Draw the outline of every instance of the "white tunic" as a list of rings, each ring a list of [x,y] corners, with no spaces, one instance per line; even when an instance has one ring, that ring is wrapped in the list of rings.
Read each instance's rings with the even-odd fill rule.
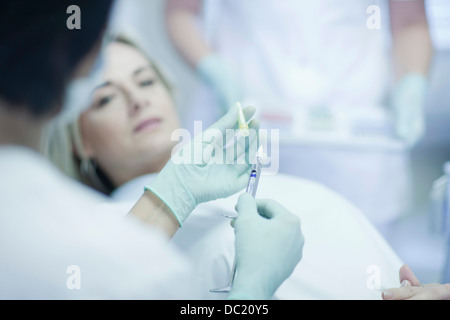
[[[390,70],[389,51],[386,23],[378,30],[368,29],[367,22],[370,16],[366,10],[375,2],[370,0],[348,0],[344,1],[326,0],[287,0],[283,1],[263,0],[250,0],[246,1],[234,0],[205,0],[203,14],[199,23],[206,40],[220,56],[224,59],[243,86],[246,100],[261,110],[263,123],[269,123],[269,116],[295,118],[295,111],[309,107],[325,105],[332,107],[349,106],[356,108],[380,106],[384,101],[389,82]],[[382,22],[386,22],[389,16],[386,10],[382,10]],[[375,1],[381,5],[385,2]]]
[[[168,239],[159,231],[146,227],[134,220],[123,218],[127,211],[119,204],[109,205],[105,198],[70,180],[55,169],[38,153],[20,147],[0,147],[0,299],[190,299],[203,298],[201,286],[192,276],[192,265],[176,248],[168,244]]]

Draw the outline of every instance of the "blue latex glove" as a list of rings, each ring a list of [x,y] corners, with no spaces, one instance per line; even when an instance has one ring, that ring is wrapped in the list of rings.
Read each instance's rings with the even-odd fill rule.
[[[229,196],[241,190],[246,186],[251,166],[251,152],[256,153],[257,147],[258,122],[254,120],[249,123],[250,136],[246,138],[237,135],[237,143],[227,144],[227,139],[234,139],[234,135],[230,135],[231,128],[237,132],[238,107],[232,107],[227,114],[181,149],[173,154],[170,160],[157,176],[145,189],[151,191],[157,196],[171,209],[181,226],[195,207],[201,203]],[[246,119],[250,119],[256,111],[253,107],[248,107],[243,109]]]
[[[241,86],[236,76],[231,71],[225,62],[216,54],[210,54],[203,58],[197,65],[197,72],[204,82],[209,86],[210,86],[218,98],[221,107],[224,113],[228,111],[237,101],[242,101],[243,95]]]
[[[410,73],[402,78],[396,86],[391,96],[391,105],[395,115],[397,136],[405,141],[410,146],[412,146],[418,142],[423,136],[425,132],[425,121],[424,108],[426,95],[428,87],[428,82],[425,76],[418,73]]]
[[[234,223],[235,232],[236,260],[237,271],[235,280],[228,299],[251,299],[264,300],[271,299],[277,289],[291,274],[301,259],[304,240],[301,230],[299,218],[291,213],[278,203],[272,200],[255,200],[249,193],[244,193],[239,197],[237,205],[238,216]]]

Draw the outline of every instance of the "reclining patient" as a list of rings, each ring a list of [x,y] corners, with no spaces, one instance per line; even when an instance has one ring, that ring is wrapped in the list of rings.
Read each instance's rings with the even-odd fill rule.
[[[68,175],[110,196],[117,201],[118,205],[131,206],[145,190],[141,188],[159,172],[170,158],[172,149],[178,141],[171,141],[172,133],[180,127],[171,87],[158,68],[139,48],[130,41],[120,38],[109,43],[105,49],[104,80],[93,89],[93,101],[91,107],[69,126],[59,127],[56,123],[47,145],[48,156]],[[302,260],[292,274],[276,292],[275,299],[380,299],[383,288],[398,287],[398,271],[402,263],[394,252],[358,209],[339,195],[316,183],[284,175],[266,175],[262,174],[256,198],[272,198],[300,216],[305,240]],[[234,234],[226,215],[235,215],[235,206],[239,193],[231,197],[202,204],[197,207],[173,239],[174,243],[195,260],[198,276],[211,288],[223,287],[228,283],[234,258]],[[211,292],[211,299],[223,299],[225,295]],[[273,261],[275,265],[284,261]]]

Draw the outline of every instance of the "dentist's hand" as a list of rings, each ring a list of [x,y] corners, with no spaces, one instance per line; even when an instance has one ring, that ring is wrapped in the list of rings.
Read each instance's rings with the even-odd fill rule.
[[[410,146],[412,146],[418,142],[423,136],[425,132],[425,122],[424,107],[428,84],[427,79],[423,75],[416,73],[410,73],[402,78],[396,86],[391,97],[391,103],[396,119],[396,130],[397,136],[405,141]]]
[[[197,66],[197,73],[208,86],[210,86],[218,98],[222,110],[225,114],[236,102],[242,101],[243,95],[242,89],[237,77],[232,72],[225,62],[216,54],[211,54],[201,59]]]
[[[246,192],[240,196],[236,207],[238,214],[234,224],[236,239],[236,259],[237,272],[233,287],[228,299],[271,299],[277,289],[291,274],[301,259],[304,240],[301,230],[299,218],[288,211],[278,203],[272,200],[256,200]]]
[[[244,138],[238,134],[237,140],[233,140],[237,131],[238,108],[236,106],[209,128],[196,137],[188,144],[173,154],[170,160],[157,176],[145,189],[152,192],[170,208],[181,226],[195,207],[201,203],[229,196],[245,188],[249,175],[249,171],[253,160],[252,155],[256,155],[257,147],[258,122],[254,120],[249,123],[250,136]],[[255,114],[255,108],[248,107],[243,109],[247,120]]]

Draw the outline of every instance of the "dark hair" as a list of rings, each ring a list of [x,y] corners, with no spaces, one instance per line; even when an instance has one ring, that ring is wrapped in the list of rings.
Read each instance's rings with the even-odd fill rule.
[[[113,0],[50,0],[40,1],[18,0],[3,0],[0,5],[0,99],[4,100],[13,106],[23,106],[35,117],[47,115],[57,112],[62,103],[66,86],[76,68],[82,60],[94,47],[98,42],[105,28]],[[77,5],[80,9],[81,29],[68,29],[66,20],[73,14],[65,12],[70,5]]]

